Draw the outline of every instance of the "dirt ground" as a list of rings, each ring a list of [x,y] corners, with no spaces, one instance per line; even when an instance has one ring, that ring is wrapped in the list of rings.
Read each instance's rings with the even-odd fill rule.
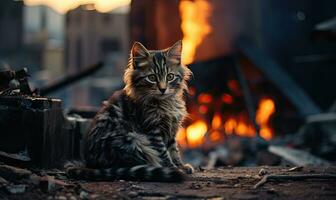
[[[29,185],[24,193],[18,194],[11,194],[0,190],[0,199],[59,199],[63,200],[68,199],[74,200],[75,199],[246,199],[297,199],[336,199],[336,167],[308,167],[292,169],[289,167],[272,167],[263,166],[259,167],[229,167],[210,170],[199,170],[182,183],[165,183],[120,181],[108,182],[63,181],[69,184],[61,187],[51,192],[46,191],[35,185]],[[273,180],[262,185],[255,189],[254,186],[264,176],[274,174],[289,175],[318,174],[329,174],[333,178],[319,179],[292,180],[291,178],[284,180]]]

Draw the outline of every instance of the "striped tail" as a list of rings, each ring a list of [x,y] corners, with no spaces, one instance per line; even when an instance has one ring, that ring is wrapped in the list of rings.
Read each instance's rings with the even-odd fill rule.
[[[165,182],[181,182],[185,180],[185,176],[183,172],[176,168],[162,167],[157,167],[146,165],[139,165],[132,167],[114,168],[94,169],[82,167],[67,167],[66,170],[67,175],[71,178],[77,179],[92,180],[136,180],[142,181]]]

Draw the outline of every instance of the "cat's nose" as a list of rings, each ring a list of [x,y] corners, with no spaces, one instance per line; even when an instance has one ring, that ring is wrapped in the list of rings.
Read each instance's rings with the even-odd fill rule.
[[[163,95],[165,93],[166,89],[167,88],[159,88],[160,91]]]

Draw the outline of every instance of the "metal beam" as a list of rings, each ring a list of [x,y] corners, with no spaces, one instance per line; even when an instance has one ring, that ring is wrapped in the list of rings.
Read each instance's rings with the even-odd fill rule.
[[[281,91],[298,110],[302,115],[306,116],[312,114],[316,114],[321,113],[321,109],[317,106],[305,92],[276,62],[269,57],[260,49],[246,41],[242,41],[237,44],[240,50],[257,68],[261,70],[266,77]]]

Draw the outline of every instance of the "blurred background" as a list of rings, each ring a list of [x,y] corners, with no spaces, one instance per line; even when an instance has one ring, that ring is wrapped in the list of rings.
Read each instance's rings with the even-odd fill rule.
[[[190,116],[185,125],[178,135],[179,142],[186,152],[190,151],[189,156],[196,165],[205,162],[210,166],[222,162],[227,165],[279,164],[281,160],[251,146],[250,138],[259,138],[263,141],[274,141],[286,146],[294,146],[327,160],[335,162],[336,136],[335,131],[336,91],[336,1],[330,0],[281,0],[93,0],[0,0],[0,66],[15,69],[27,67],[31,76],[30,87],[39,89],[67,76],[78,73],[100,62],[104,63],[103,68],[93,75],[67,86],[47,94],[48,97],[62,99],[63,108],[79,110],[95,110],[116,90],[123,87],[122,76],[128,58],[130,47],[134,41],[139,41],[150,49],[162,49],[174,44],[179,38],[183,40],[183,61],[194,73],[194,77],[191,81],[187,104]]]

